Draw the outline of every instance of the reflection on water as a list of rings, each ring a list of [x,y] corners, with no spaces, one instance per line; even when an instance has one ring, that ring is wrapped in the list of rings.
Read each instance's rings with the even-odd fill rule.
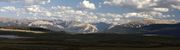
[[[0,35],[0,38],[4,38],[13,39],[26,38],[34,38],[32,37],[26,37],[14,35]]]

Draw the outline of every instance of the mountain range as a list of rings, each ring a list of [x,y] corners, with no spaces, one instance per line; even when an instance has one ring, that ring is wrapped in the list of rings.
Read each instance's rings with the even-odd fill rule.
[[[174,21],[163,20],[155,19],[150,20],[152,19],[145,19],[142,21],[136,21],[120,25],[117,25],[107,30],[106,32],[113,33],[111,32],[121,34],[134,33],[149,34],[154,35],[152,36],[156,35],[154,36],[161,35],[169,35],[176,36],[180,35],[180,23],[178,23]]]
[[[83,23],[75,21],[70,21],[54,20],[43,20],[39,19],[39,20],[21,19],[6,18],[2,18],[1,16],[0,21],[0,27],[10,27],[27,28],[37,28],[42,30],[40,31],[45,30],[49,30],[53,32],[60,32],[64,31],[63,32],[71,33],[75,34],[73,33],[86,33],[84,34],[91,33],[99,33],[97,32],[102,33],[102,32],[105,33],[111,33],[126,34],[135,33],[152,34],[158,34],[175,35],[179,35],[180,25],[180,24],[174,21],[167,20],[153,19],[146,19],[134,21],[128,23],[116,25],[109,24],[104,22],[92,23]]]

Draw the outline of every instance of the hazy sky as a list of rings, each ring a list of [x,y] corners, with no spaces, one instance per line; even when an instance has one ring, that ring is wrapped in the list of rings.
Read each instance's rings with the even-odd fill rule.
[[[164,19],[175,20],[180,21],[180,0],[0,0],[0,16],[3,17],[19,18],[23,18],[42,19],[56,19],[67,20],[71,20],[91,22],[127,22],[133,20],[147,18],[154,19]]]

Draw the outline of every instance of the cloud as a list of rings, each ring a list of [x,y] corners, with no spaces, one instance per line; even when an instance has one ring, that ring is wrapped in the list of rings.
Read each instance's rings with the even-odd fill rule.
[[[32,12],[41,12],[40,7],[37,5],[31,5],[33,6],[29,6],[25,9],[27,9],[27,11]]]
[[[106,0],[106,1],[104,1],[104,4],[113,5],[113,6],[128,6],[128,7],[134,7],[138,9],[154,8],[154,7],[159,7],[159,8],[172,8],[172,7],[176,7],[171,5],[176,5],[176,6],[180,6],[180,0]],[[172,6],[172,7],[171,6]]]
[[[169,9],[165,8],[148,8],[151,10],[147,10],[139,12],[130,12],[121,14],[111,13],[106,13],[94,12],[85,10],[81,10],[68,6],[58,6],[44,7],[40,5],[29,5],[22,7],[18,7],[18,8],[13,6],[9,6],[1,7],[0,9],[0,13],[3,13],[12,12],[18,16],[20,15],[21,16],[26,17],[30,19],[37,19],[48,18],[49,20],[52,19],[58,19],[66,21],[78,21],[83,23],[87,23],[91,22],[89,23],[100,22],[104,22],[114,24],[121,24],[125,23],[138,19],[149,18],[153,19],[154,18],[165,18],[170,16],[168,15],[164,15],[163,13],[167,11],[169,11]]]
[[[108,0],[103,3],[106,4],[107,4],[121,6],[132,6],[138,8],[143,8],[151,6],[156,6],[157,4],[155,3],[160,1],[158,0]]]
[[[174,5],[170,5],[174,8],[180,10],[180,5],[178,6]]]
[[[15,11],[16,9],[16,7],[12,6],[8,6],[4,7],[1,7],[0,10],[2,12]]]
[[[170,10],[167,8],[153,8],[154,11],[163,12],[168,12]]]
[[[17,0],[0,0],[0,2],[15,2],[19,0]]]
[[[125,16],[127,18],[135,18],[133,19],[138,18],[151,18],[160,19],[164,19],[176,16],[174,15],[170,15],[166,14],[172,11],[175,11],[175,9],[178,10],[180,10],[180,0],[106,0],[102,3],[104,3],[104,5],[110,6],[123,7],[130,8],[138,11],[124,13],[123,16]]]
[[[43,4],[50,3],[50,0],[25,0],[23,1],[27,4]]]
[[[45,15],[49,17],[53,16],[52,15],[52,13],[50,12],[45,12]]]
[[[18,2],[22,2],[28,5],[41,4],[46,4],[51,2],[51,0],[0,0],[0,2],[8,2],[13,3]]]
[[[92,9],[96,9],[96,7],[94,3],[90,3],[90,1],[84,0],[84,1],[80,3],[83,8]]]

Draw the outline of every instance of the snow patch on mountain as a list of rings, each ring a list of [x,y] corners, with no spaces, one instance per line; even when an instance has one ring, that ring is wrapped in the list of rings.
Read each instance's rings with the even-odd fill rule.
[[[37,20],[21,19],[22,20],[15,19],[1,18],[0,23],[1,23],[0,26],[3,27],[11,26],[24,27],[34,27],[46,29],[56,32],[60,32],[62,31],[70,33],[90,33],[105,32],[112,32],[110,33],[117,32],[115,33],[119,32],[117,33],[124,32],[141,32],[136,28],[141,28],[141,27],[153,24],[176,24],[176,22],[174,21],[165,20],[155,19],[145,19],[133,21],[130,22],[125,24],[116,24],[116,25],[104,22],[90,23],[86,23],[75,21],[71,21],[55,20],[42,20],[38,19],[40,20],[36,19]]]

